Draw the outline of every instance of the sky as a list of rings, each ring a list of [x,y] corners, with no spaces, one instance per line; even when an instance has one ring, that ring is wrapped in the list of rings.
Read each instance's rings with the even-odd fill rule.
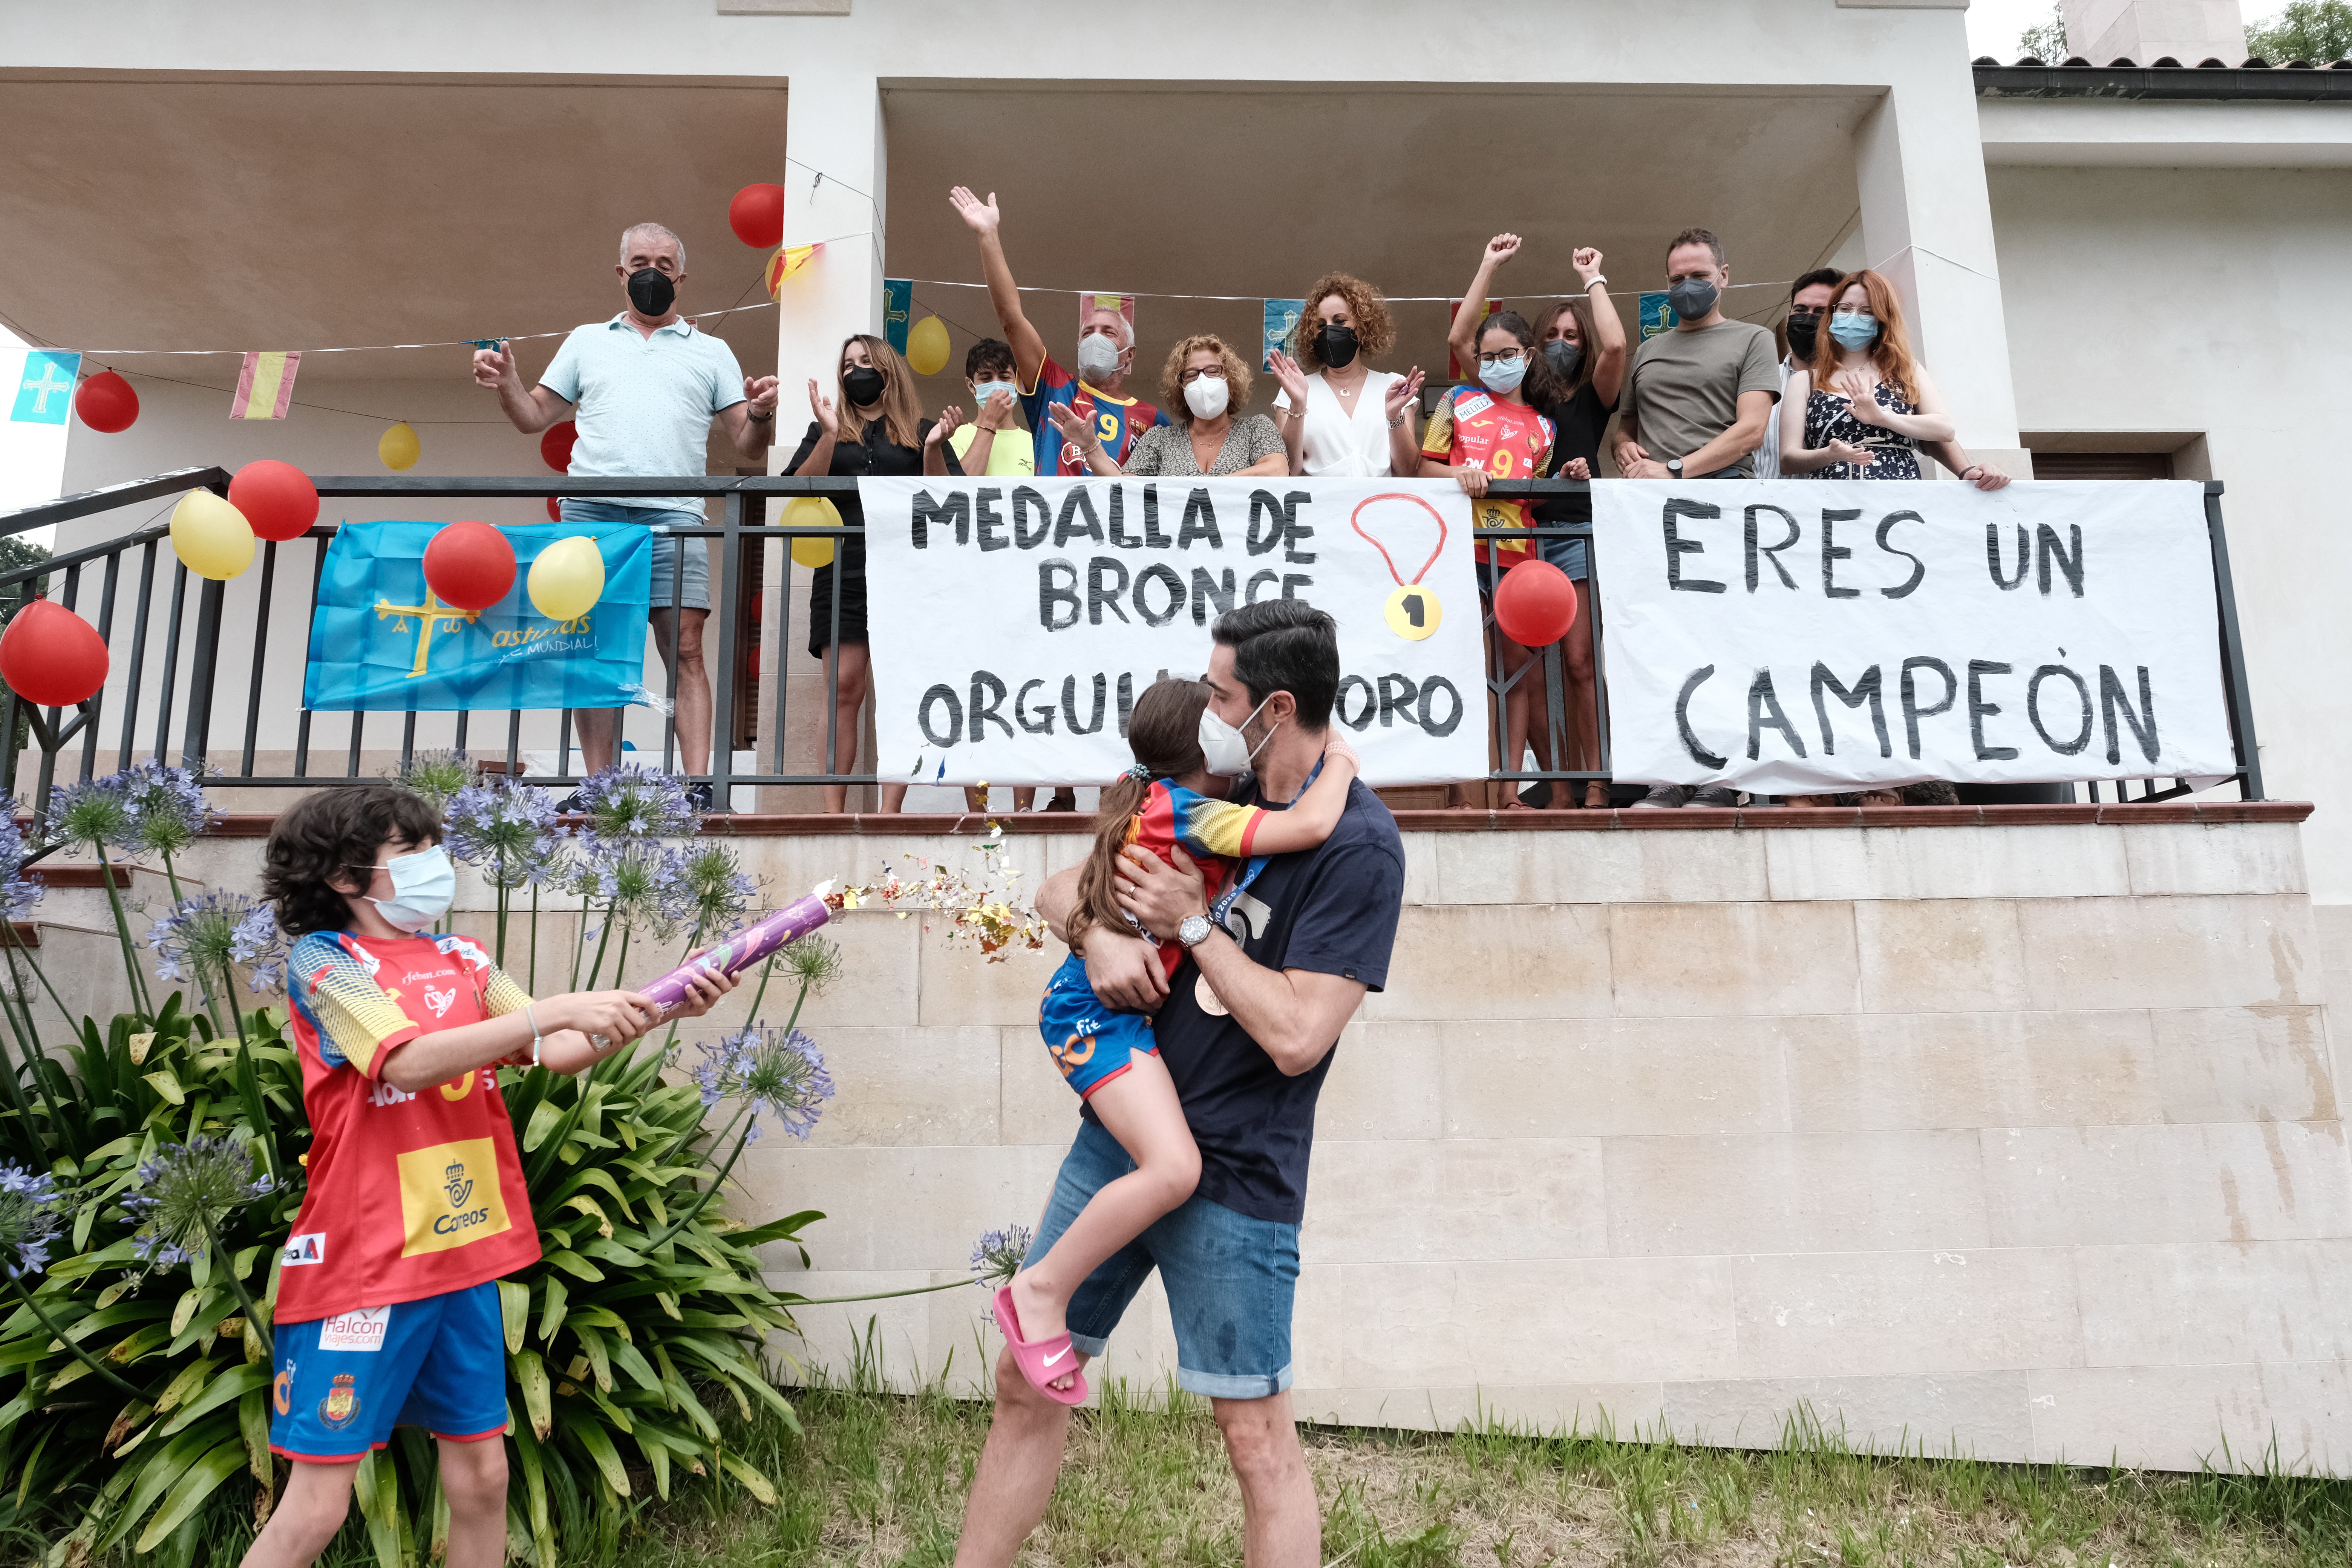
[[[2013,60],[2019,53],[2015,46],[2021,32],[2049,18],[2054,7],[2052,0],[1972,0],[1965,17],[1971,58],[1989,56],[2004,62]],[[2275,0],[2241,0],[2241,11],[2247,24],[2267,20],[2282,7]]]

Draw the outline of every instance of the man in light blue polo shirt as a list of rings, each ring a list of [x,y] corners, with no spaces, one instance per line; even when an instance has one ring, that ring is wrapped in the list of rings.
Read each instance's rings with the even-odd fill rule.
[[[762,468],[772,437],[779,384],[774,377],[745,378],[729,344],[682,318],[674,302],[686,276],[681,241],[662,225],[644,222],[623,233],[616,268],[629,306],[609,321],[582,325],[569,334],[537,386],[526,389],[514,353],[504,346],[474,353],[477,384],[494,391],[512,425],[526,436],[545,431],[575,405],[578,436],[568,470],[572,475],[621,477],[699,475],[706,471],[709,433],[714,416],[747,467]],[[653,554],[651,621],[665,664],[676,677],[677,741],[684,772],[707,772],[713,725],[712,696],[702,652],[702,632],[709,609],[707,541],[657,535]],[[624,521],[688,527],[705,526],[703,501],[689,496],[633,498],[613,501],[563,499],[561,516],[566,522]],[[619,710],[575,710],[573,718],[584,770],[593,773],[613,763],[619,729]],[[702,805],[710,805],[709,785],[694,789]],[[675,580],[678,611],[670,608]]]

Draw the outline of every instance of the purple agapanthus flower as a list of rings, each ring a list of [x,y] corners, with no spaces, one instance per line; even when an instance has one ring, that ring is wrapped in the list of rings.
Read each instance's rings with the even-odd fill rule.
[[[283,985],[286,955],[272,910],[240,893],[215,889],[184,900],[152,926],[143,943],[157,954],[155,971],[160,979],[181,983],[219,973],[227,966],[239,964],[248,966],[248,988],[259,994]]]
[[[205,793],[201,775],[196,770],[169,766],[152,757],[113,776],[121,782],[126,811],[131,820],[127,846],[141,852],[167,856],[180,853],[215,824],[218,817]]]
[[[693,919],[703,932],[713,937],[732,930],[758,892],[758,880],[742,871],[736,851],[720,842],[703,841],[686,853],[683,868],[687,897],[691,900]]]
[[[136,827],[125,775],[119,773],[55,789],[50,795],[41,829],[45,839],[72,847],[121,846],[130,840]]]
[[[268,1174],[256,1174],[248,1148],[233,1138],[194,1138],[183,1144],[167,1145],[141,1165],[121,1203],[128,1223],[138,1226],[133,1237],[134,1250],[142,1261],[158,1268],[187,1262],[244,1206],[275,1191],[275,1184]]]
[[[16,820],[17,803],[11,796],[0,796],[0,919],[23,919],[42,898],[47,889],[37,875],[26,871],[25,862],[28,848]]]
[[[675,776],[614,763],[584,780],[578,792],[588,831],[601,839],[625,839],[691,837],[698,830],[699,816],[683,784]]]
[[[536,786],[485,780],[462,788],[451,800],[446,813],[445,846],[454,859],[478,866],[490,884],[509,888],[546,884],[559,875],[564,836],[551,792]]]
[[[0,1164],[0,1269],[13,1281],[41,1271],[48,1265],[48,1247],[66,1217],[52,1174],[37,1173],[13,1163]]]
[[[814,1040],[798,1029],[750,1028],[700,1047],[704,1059],[691,1070],[706,1109],[727,1098],[747,1100],[750,1117],[745,1141],[758,1140],[762,1115],[774,1119],[789,1137],[804,1142],[821,1118],[823,1102],[835,1097],[835,1088]]]
[[[631,929],[649,929],[667,935],[692,914],[694,903],[687,878],[688,852],[650,838],[609,838],[592,832],[582,836],[569,886],[591,905],[610,910],[614,919]]]

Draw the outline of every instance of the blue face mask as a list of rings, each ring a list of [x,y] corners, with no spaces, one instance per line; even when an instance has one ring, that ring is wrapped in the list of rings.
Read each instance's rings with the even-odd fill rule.
[[[454,867],[445,848],[436,847],[394,858],[386,863],[394,892],[389,899],[371,899],[386,922],[411,934],[432,925],[448,911],[456,888]]]
[[[1880,325],[1874,315],[1855,311],[1841,311],[1831,315],[1830,331],[1837,342],[1847,349],[1859,350],[1869,347],[1878,337]]]
[[[1528,360],[1524,353],[1509,361],[1481,362],[1478,374],[1481,384],[1491,392],[1502,394],[1514,390],[1521,384],[1528,367]]]
[[[973,384],[973,393],[976,407],[984,408],[992,395],[999,392],[1017,397],[1017,388],[1010,381],[980,381]]]

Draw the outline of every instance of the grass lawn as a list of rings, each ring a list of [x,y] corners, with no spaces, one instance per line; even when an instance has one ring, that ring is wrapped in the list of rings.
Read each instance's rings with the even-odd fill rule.
[[[1324,1514],[1324,1560],[1373,1568],[1610,1563],[1857,1564],[2293,1564],[2340,1568],[2352,1560],[2352,1483],[2273,1473],[2187,1476],[1853,1454],[1835,1435],[1800,1422],[1778,1451],[1740,1453],[1616,1438],[1491,1430],[1437,1435],[1309,1427],[1303,1433]],[[990,1409],[935,1389],[910,1396],[881,1393],[861,1379],[800,1395],[801,1433],[768,1422],[745,1431],[747,1451],[784,1486],[780,1506],[766,1509],[737,1494],[677,1506],[649,1518],[650,1534],[624,1548],[630,1568],[786,1568],[794,1563],[947,1564]],[[1240,1502],[1205,1403],[1178,1394],[1135,1399],[1116,1391],[1104,1409],[1077,1415],[1064,1474],[1046,1520],[1022,1561],[1033,1564],[1238,1564]]]

